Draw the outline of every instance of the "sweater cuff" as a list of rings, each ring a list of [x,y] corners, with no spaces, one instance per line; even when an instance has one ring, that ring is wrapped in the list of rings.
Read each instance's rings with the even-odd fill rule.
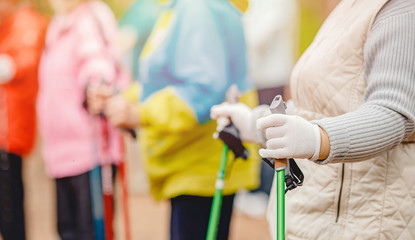
[[[325,119],[312,121],[312,123],[316,124],[326,131],[329,138],[330,144],[330,152],[328,158],[323,160],[314,161],[319,164],[336,163],[341,162],[348,155],[350,148],[350,137],[346,127],[336,121],[332,118],[327,118]]]

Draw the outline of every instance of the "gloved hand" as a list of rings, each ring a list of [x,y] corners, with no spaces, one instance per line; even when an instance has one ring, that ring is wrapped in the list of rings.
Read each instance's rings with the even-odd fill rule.
[[[0,54],[0,84],[4,84],[12,80],[14,77],[16,73],[16,68],[15,64],[13,60],[9,55],[5,54]]]
[[[261,133],[256,129],[255,124],[257,119],[261,116],[271,114],[267,106],[259,106],[254,109],[250,109],[249,107],[242,103],[228,103],[226,102],[219,105],[216,105],[211,108],[211,118],[217,121],[217,131],[219,132],[232,121],[236,128],[239,130],[241,139],[243,141],[252,142],[262,143]]]
[[[137,107],[136,103],[130,101],[123,96],[119,94],[109,98],[105,103],[104,113],[107,118],[111,124],[115,126],[120,128],[133,129],[139,127],[140,123],[139,114],[136,107]]]
[[[108,99],[115,94],[113,88],[108,85],[104,84],[92,84],[88,86],[87,91],[87,99],[88,111],[92,114],[96,115],[102,113],[104,110],[105,104],[107,100]]]
[[[308,121],[300,117],[280,114],[273,114],[268,116],[258,119],[257,124],[257,128],[261,130],[265,130],[265,134],[267,139],[266,145],[267,149],[260,149],[259,154],[264,158],[274,158],[278,159],[293,158],[307,158],[311,160],[317,160],[320,152],[320,143],[321,139],[319,126],[311,123]]]

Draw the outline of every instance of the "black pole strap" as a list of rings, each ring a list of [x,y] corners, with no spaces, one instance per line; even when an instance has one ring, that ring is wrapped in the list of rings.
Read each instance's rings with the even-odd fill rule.
[[[285,192],[295,189],[297,186],[301,186],[303,183],[304,179],[304,175],[301,170],[296,163],[294,159],[290,158],[291,159],[288,159],[285,171],[285,181],[286,187]],[[271,158],[262,158],[262,160],[266,162],[272,169],[274,169],[275,161],[275,159]]]
[[[248,158],[249,152],[243,145],[241,140],[239,136],[239,130],[235,127],[233,123],[232,123],[227,126],[221,131],[219,133],[219,137],[229,148],[234,154],[235,158],[241,157],[242,158],[246,160]]]

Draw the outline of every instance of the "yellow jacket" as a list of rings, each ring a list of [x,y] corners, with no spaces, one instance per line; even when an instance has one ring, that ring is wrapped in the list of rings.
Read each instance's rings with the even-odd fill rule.
[[[140,151],[143,157],[150,182],[151,190],[156,199],[170,198],[181,195],[213,196],[215,183],[223,146],[222,141],[213,139],[216,123],[209,118],[210,107],[224,101],[226,92],[230,85],[237,84],[240,90],[245,94],[242,100],[254,107],[257,101],[251,83],[247,81],[245,51],[245,44],[239,12],[230,2],[219,0],[206,1],[198,0],[177,0],[171,2],[162,13],[141,55],[139,77],[142,87],[138,110],[141,118],[141,129],[139,133]],[[227,195],[235,193],[239,188],[255,188],[258,184],[259,160],[256,147],[249,147],[251,158],[246,161],[240,160],[233,162],[233,157],[230,153],[228,170],[223,193]]]

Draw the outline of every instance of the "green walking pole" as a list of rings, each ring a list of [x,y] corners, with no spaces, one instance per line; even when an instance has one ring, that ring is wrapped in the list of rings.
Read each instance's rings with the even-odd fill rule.
[[[285,193],[289,190],[293,190],[298,186],[302,185],[304,180],[304,176],[301,170],[296,163],[294,159],[275,159],[263,158],[263,160],[273,168],[276,172],[276,184],[277,214],[276,212],[277,219],[276,233],[277,240],[285,240]],[[281,96],[277,95],[273,100],[270,106],[271,114],[286,114],[285,110],[286,108],[285,104]]]
[[[218,133],[217,137],[224,142],[224,147],[221,158],[220,163],[219,169],[216,180],[215,185],[215,193],[212,204],[210,217],[209,222],[207,235],[206,240],[216,240],[217,231],[221,213],[222,201],[222,192],[224,188],[225,184],[225,176],[229,149],[234,153],[235,159],[240,157],[247,160],[249,154],[247,150],[243,145],[239,136],[239,132],[237,128],[231,123],[225,127]],[[238,97],[239,93],[238,89],[236,85],[232,85],[226,94],[226,98],[228,102],[233,103],[237,102]]]
[[[276,240],[285,240],[285,194],[289,190],[293,190],[298,186],[302,185],[304,180],[304,176],[301,170],[296,163],[294,159],[275,159],[263,158],[263,160],[273,168],[276,172],[276,198],[277,202],[276,215],[277,216],[276,220]]]
[[[285,240],[285,171],[287,163],[287,159],[275,159],[274,166],[276,173],[276,183],[277,187],[276,191],[277,203],[277,240]],[[285,104],[281,96],[277,95],[273,100],[270,106],[271,113],[276,114],[285,114]]]
[[[224,147],[220,163],[220,166],[215,184],[215,194],[213,200],[208,228],[207,240],[215,240],[216,238],[217,230],[219,222],[222,202],[222,192],[224,185],[224,180],[227,162],[228,154],[228,145],[225,144]]]
[[[276,159],[275,164],[275,170],[277,175],[276,180],[277,189],[276,193],[277,197],[277,240],[284,240],[285,238],[285,175],[286,159],[282,160]]]

